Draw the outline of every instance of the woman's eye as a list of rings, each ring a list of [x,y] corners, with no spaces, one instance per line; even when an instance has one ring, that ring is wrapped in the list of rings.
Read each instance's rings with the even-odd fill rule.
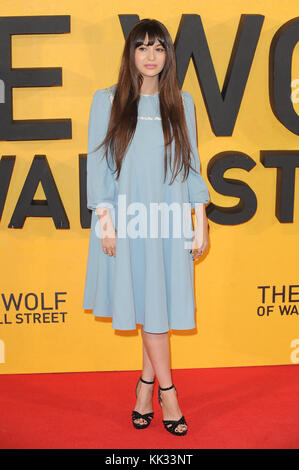
[[[162,52],[165,50],[162,48],[157,48],[156,51]],[[144,51],[142,50],[146,50],[146,49],[143,45],[142,47],[139,47],[139,50]]]

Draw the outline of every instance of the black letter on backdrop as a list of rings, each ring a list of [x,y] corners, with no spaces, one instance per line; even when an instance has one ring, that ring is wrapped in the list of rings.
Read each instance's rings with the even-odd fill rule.
[[[53,176],[45,155],[36,155],[33,161],[23,187],[11,220],[8,227],[11,228],[22,228],[26,217],[52,217],[56,228],[60,229],[65,228],[69,228],[69,222],[66,214]],[[39,183],[41,183],[47,200],[32,200],[35,194]]]
[[[140,20],[139,16],[134,14],[118,14],[120,22],[122,28],[125,39],[127,38],[131,30]]]
[[[80,220],[82,228],[90,228],[91,224],[91,217],[92,211],[87,208],[87,154],[79,154],[79,190],[80,212]]]
[[[238,204],[232,207],[224,207],[218,206],[213,203],[209,204],[206,209],[209,219],[219,224],[226,225],[236,225],[246,222],[252,218],[256,211],[257,207],[257,200],[255,194],[247,184],[239,180],[223,177],[225,171],[231,168],[241,168],[249,171],[257,164],[247,155],[240,152],[225,151],[217,154],[209,162],[207,170],[209,180],[213,187],[218,193],[226,195],[240,198]]]
[[[192,58],[208,114],[211,126],[216,136],[231,136],[233,131],[250,71],[261,29],[264,19],[263,15],[241,15],[240,21],[223,85],[221,93],[200,15],[187,15],[183,14],[175,41],[177,61],[177,68],[179,83],[183,84],[190,60]]]
[[[266,150],[260,152],[260,160],[265,167],[277,168],[276,187],[276,199],[275,214],[278,220],[283,223],[289,222],[293,222],[294,206],[295,182],[295,171],[299,166],[299,151],[280,151]]]
[[[2,217],[2,215],[4,207],[12,174],[15,162],[15,156],[2,156],[0,162],[0,220]]]
[[[294,49],[299,40],[299,18],[294,18],[286,23],[278,29],[272,40],[270,49],[269,60],[269,86],[270,102],[273,112],[279,121],[288,129],[295,134],[299,136],[299,118],[294,109],[291,97],[292,58]]]
[[[72,139],[71,119],[54,119],[12,120],[12,88],[17,87],[39,87],[62,86],[62,68],[11,68],[11,35],[39,34],[57,34],[70,32],[70,16],[63,15],[61,16],[46,16],[0,17],[0,83],[1,96],[0,117],[0,140],[15,141],[67,139]],[[34,48],[32,52],[34,55]]]

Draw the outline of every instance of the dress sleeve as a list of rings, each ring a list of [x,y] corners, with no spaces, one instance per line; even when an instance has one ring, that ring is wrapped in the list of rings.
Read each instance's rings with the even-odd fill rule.
[[[189,196],[189,200],[192,210],[197,203],[201,204],[210,202],[210,198],[208,189],[207,185],[202,176],[200,172],[200,161],[198,152],[197,148],[196,127],[196,122],[194,106],[194,102],[192,97],[189,93],[184,91],[184,103],[186,120],[190,141],[192,151],[191,156],[191,162],[192,166],[196,169],[197,173],[195,173],[190,167],[187,181]]]
[[[88,142],[87,165],[87,208],[93,210],[99,207],[114,207],[115,203],[115,197],[116,183],[113,175],[107,164],[106,157],[104,156],[105,146],[95,151],[93,150],[104,140],[107,131],[111,105],[107,89],[98,90],[94,93],[90,110],[88,129]]]

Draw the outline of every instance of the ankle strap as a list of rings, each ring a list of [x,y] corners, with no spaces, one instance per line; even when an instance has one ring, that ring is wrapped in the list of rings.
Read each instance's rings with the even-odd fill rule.
[[[173,388],[174,388],[174,384],[173,384],[169,387],[163,388],[159,386],[160,390],[164,391],[169,390]]]
[[[148,384],[154,384],[155,382],[155,378],[154,380],[150,382],[151,381],[147,381],[142,378],[142,376],[140,376],[141,383],[142,382]]]

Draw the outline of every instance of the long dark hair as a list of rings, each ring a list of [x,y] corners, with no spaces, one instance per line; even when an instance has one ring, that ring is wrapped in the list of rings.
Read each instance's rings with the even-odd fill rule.
[[[117,85],[116,85],[106,137],[96,149],[104,145],[106,159],[109,166],[108,147],[115,165],[116,179],[119,179],[122,163],[126,150],[134,135],[137,123],[138,105],[140,97],[140,91],[143,79],[135,64],[135,49],[144,43],[146,33],[148,33],[148,44],[153,45],[157,39],[166,51],[166,58],[164,66],[159,75],[159,90],[160,112],[164,138],[164,183],[167,175],[167,161],[169,161],[172,174],[171,184],[184,166],[184,180],[188,176],[191,165],[190,151],[191,151],[181,92],[178,85],[176,69],[176,59],[174,47],[170,34],[164,25],[155,19],[143,19],[134,26],[128,35],[125,44],[121,62]],[[175,138],[174,162],[172,162],[171,151],[171,144]],[[173,132],[171,136],[171,127]]]

